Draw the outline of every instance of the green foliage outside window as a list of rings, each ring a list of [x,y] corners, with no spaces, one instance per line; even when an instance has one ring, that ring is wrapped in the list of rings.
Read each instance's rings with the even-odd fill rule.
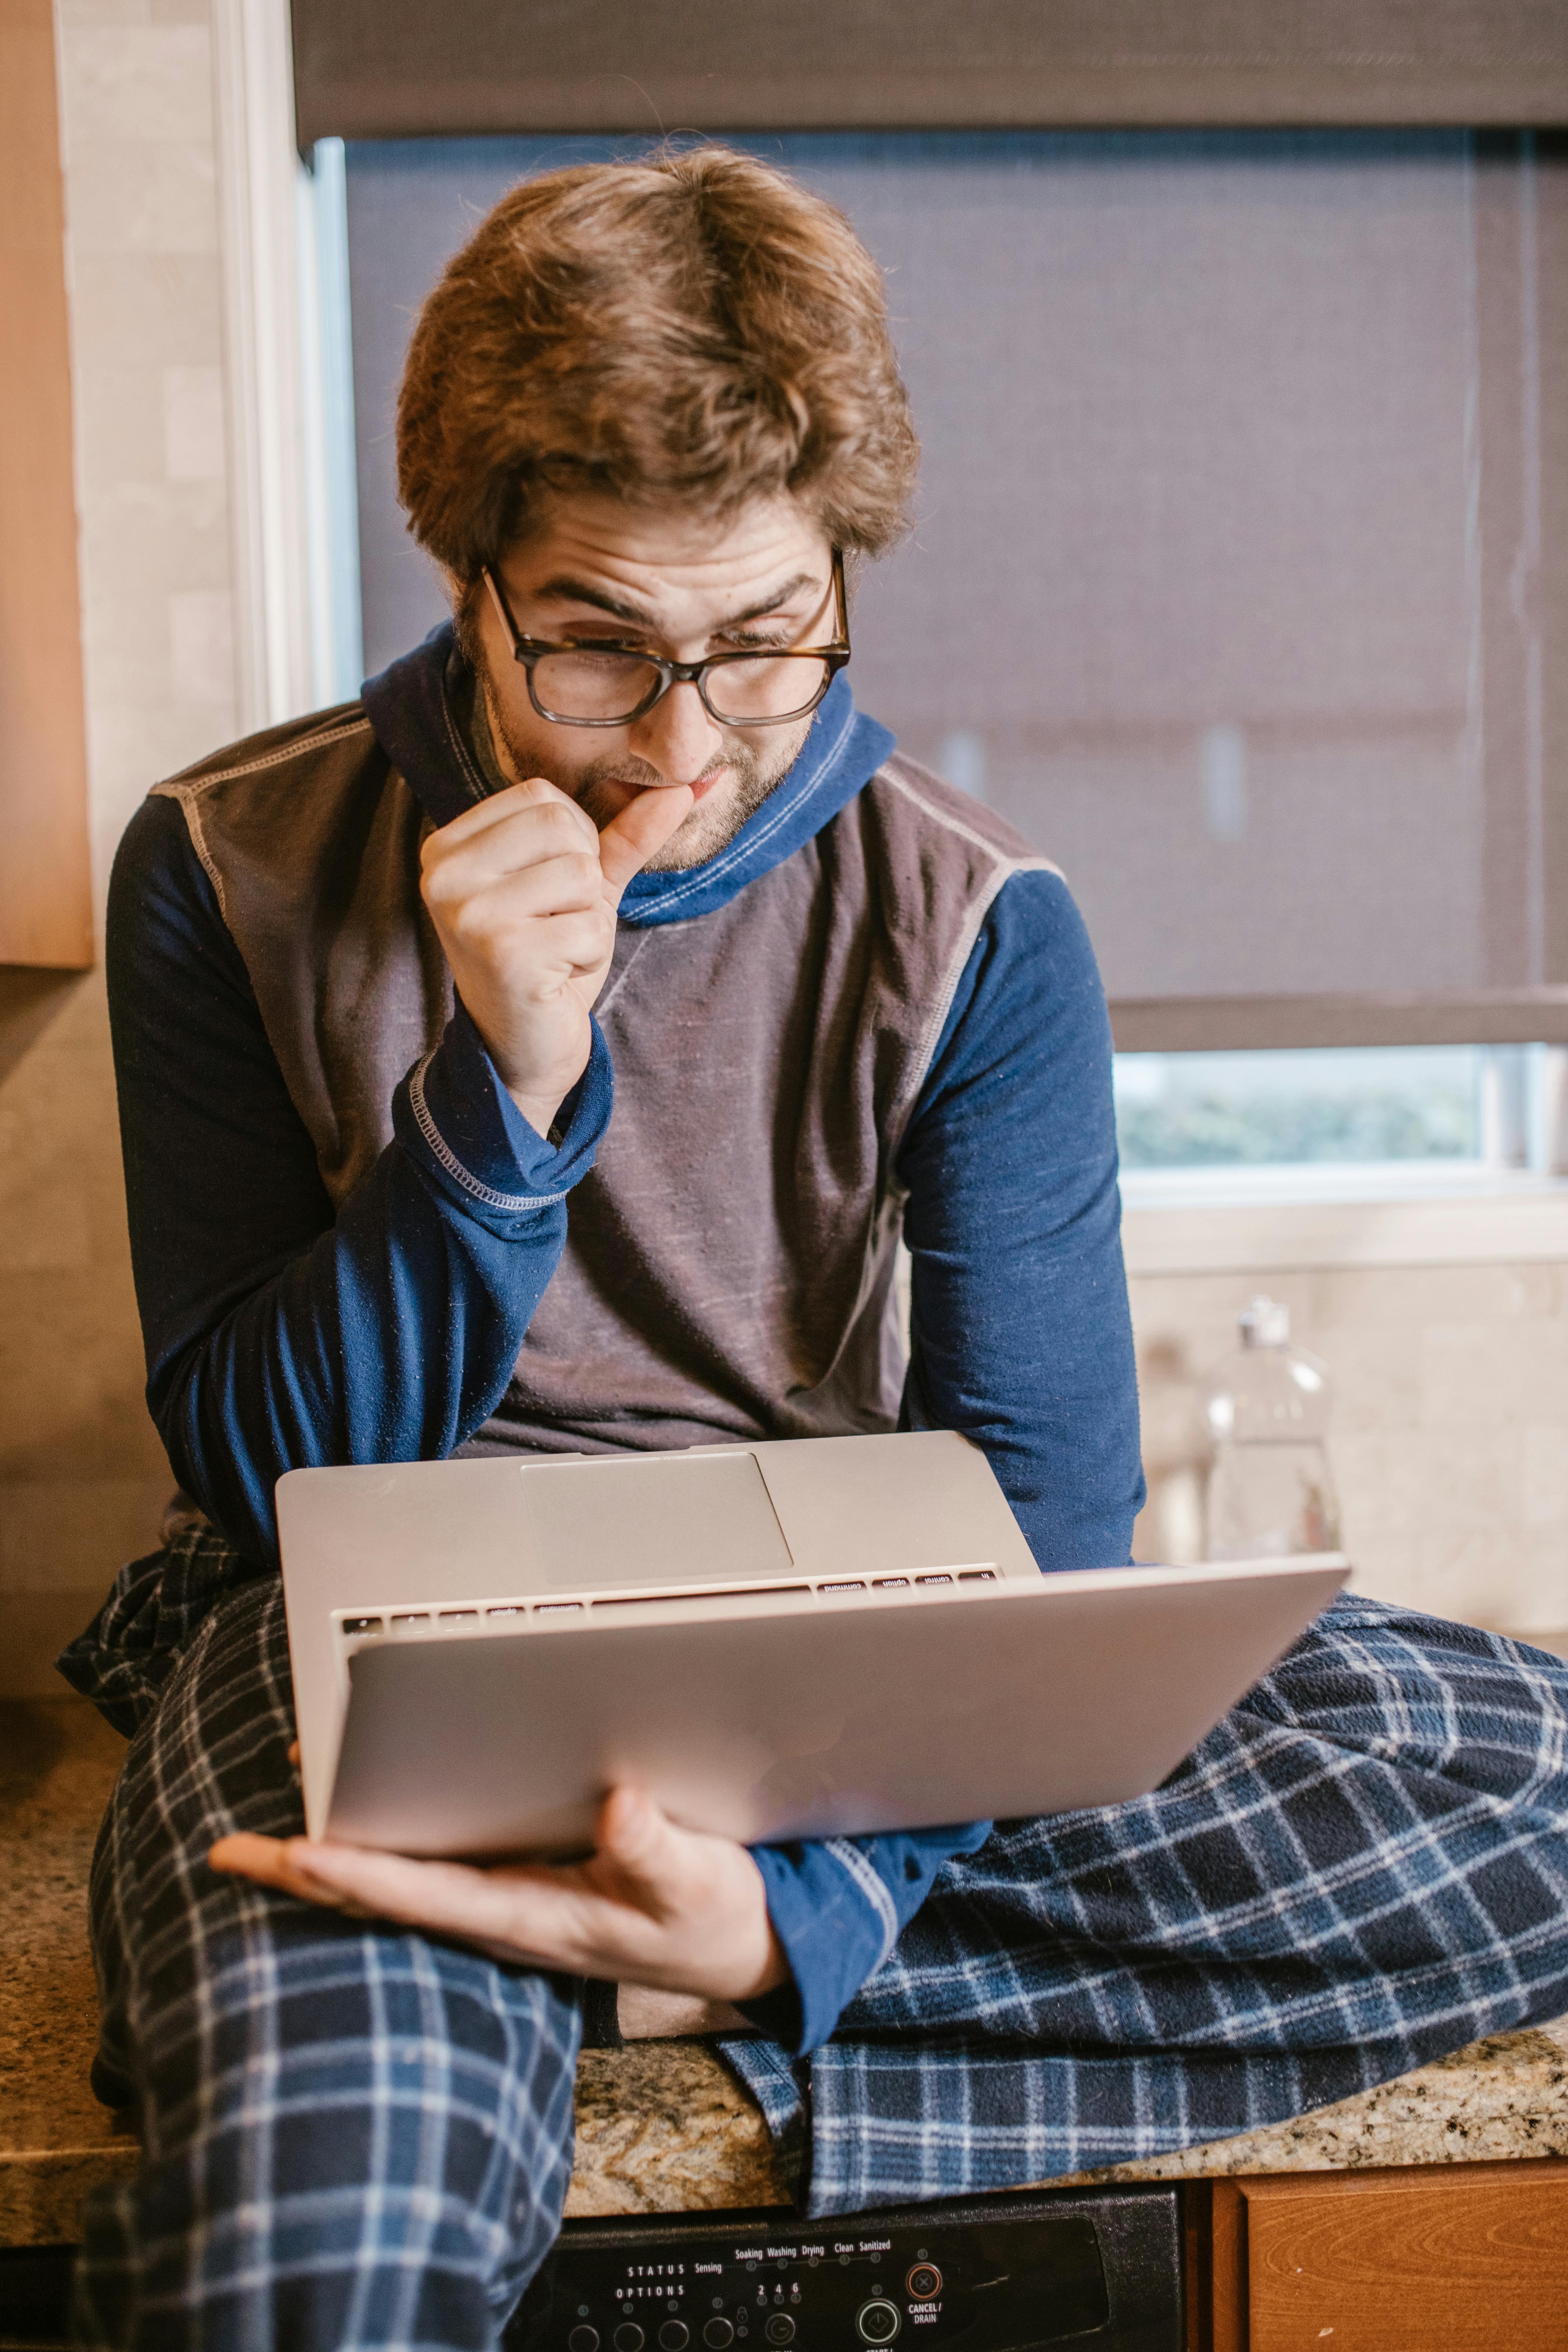
[[[1236,1164],[1410,1160],[1470,1157],[1477,1151],[1474,1096],[1470,1088],[1422,1087],[1419,1090],[1332,1093],[1170,1093],[1151,1100],[1119,1100],[1117,1120],[1122,1165],[1130,1169]]]

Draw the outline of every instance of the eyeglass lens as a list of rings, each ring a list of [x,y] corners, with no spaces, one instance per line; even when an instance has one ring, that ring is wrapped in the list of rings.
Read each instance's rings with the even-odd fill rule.
[[[660,675],[651,664],[626,654],[584,649],[543,655],[532,666],[532,686],[539,706],[563,718],[613,721],[629,719],[651,698]],[[784,719],[806,712],[822,697],[831,674],[828,663],[810,655],[756,656],[720,664],[706,674],[706,702],[716,716],[741,723]]]

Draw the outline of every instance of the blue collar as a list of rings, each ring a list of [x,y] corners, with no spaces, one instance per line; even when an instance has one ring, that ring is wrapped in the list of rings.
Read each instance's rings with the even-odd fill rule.
[[[863,787],[894,747],[889,730],[857,710],[846,673],[839,673],[816,714],[802,750],[785,776],[729,844],[703,865],[686,871],[636,875],[622,898],[620,919],[639,929],[688,920],[720,909],[751,881],[774,867],[816,835]],[[489,790],[453,702],[466,677],[448,622],[363,688],[363,700],[381,748],[405,780],[434,825],[444,825]]]

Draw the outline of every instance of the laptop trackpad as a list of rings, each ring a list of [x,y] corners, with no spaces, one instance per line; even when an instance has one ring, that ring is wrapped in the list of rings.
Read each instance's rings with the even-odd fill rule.
[[[758,1464],[750,1453],[698,1457],[666,1455],[524,1466],[521,1472],[530,1559],[546,1584],[558,1589],[722,1582],[789,1574],[794,1565]]]

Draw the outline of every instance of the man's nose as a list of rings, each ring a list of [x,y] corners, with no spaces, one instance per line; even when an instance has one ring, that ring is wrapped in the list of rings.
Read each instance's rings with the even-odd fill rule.
[[[684,682],[675,684],[635,727],[630,747],[659,770],[669,783],[694,783],[723,747],[723,733],[710,716],[694,684]]]

